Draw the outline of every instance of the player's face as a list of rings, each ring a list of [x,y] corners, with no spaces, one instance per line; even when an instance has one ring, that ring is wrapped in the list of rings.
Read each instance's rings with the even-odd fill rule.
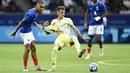
[[[65,10],[61,9],[57,11],[58,16],[60,17],[64,17],[65,13]]]
[[[45,8],[45,4],[41,4],[43,3],[39,4],[36,6],[38,12],[41,13]]]
[[[90,0],[93,2],[97,2],[97,0]]]

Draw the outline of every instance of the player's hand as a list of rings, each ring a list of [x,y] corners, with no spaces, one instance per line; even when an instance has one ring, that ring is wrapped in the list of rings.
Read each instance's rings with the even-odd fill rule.
[[[39,27],[40,29],[44,29],[44,28],[41,24],[36,24],[38,28]]]
[[[84,24],[84,29],[87,29],[87,23]]]
[[[87,40],[91,40],[91,38],[89,37],[87,38],[85,39]]]
[[[45,21],[42,25],[45,27],[49,25],[49,22],[47,21]]]
[[[94,18],[95,21],[99,21],[101,18],[102,17],[98,16]]]
[[[12,36],[13,36],[13,39],[16,35],[16,31],[14,31],[9,35]]]
[[[83,38],[83,40],[91,40],[91,38],[89,37],[87,38]]]

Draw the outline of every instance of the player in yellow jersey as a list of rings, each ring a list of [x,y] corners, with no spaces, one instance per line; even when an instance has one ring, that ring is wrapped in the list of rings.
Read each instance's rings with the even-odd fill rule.
[[[56,34],[57,36],[56,41],[55,39],[54,46],[52,52],[52,68],[48,71],[55,71],[56,67],[57,52],[58,50],[60,51],[63,47],[68,46],[70,46],[75,45],[76,51],[77,49],[78,56],[79,58],[83,55],[85,51],[83,50],[81,50],[80,44],[76,36],[72,36],[70,33],[70,28],[72,28],[78,36],[84,40],[88,40],[91,38],[84,38],[79,31],[75,26],[72,21],[71,18],[64,17],[65,13],[65,8],[64,6],[60,6],[56,8],[57,13],[58,17],[57,18],[52,20],[51,24],[49,26],[45,27],[41,25],[36,24],[39,28],[43,29],[47,32],[50,33],[52,32]]]

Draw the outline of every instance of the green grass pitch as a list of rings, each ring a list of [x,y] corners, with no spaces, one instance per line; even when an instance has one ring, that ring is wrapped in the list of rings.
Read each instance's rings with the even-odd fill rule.
[[[87,52],[80,60],[77,56],[77,53],[75,48],[73,47],[70,48],[68,47],[63,48],[59,53],[58,51],[57,60],[57,68],[55,72],[51,72],[54,73],[91,73],[88,68],[89,64],[93,62],[97,62],[99,66],[99,70],[96,72],[94,73],[130,73],[130,44],[104,44],[104,51],[105,53],[103,57],[101,57],[99,56],[99,52],[98,45],[96,44],[94,44],[92,50],[92,55],[91,59],[87,60],[84,59],[87,54]],[[0,73],[26,73],[21,70],[23,70],[22,54],[23,55],[24,48],[23,44],[0,44]],[[51,68],[51,52],[53,45],[54,44],[36,44],[38,59],[39,57],[39,64],[47,69],[47,70]],[[34,66],[33,62],[31,58],[31,56],[29,56],[29,70],[27,73],[49,73],[47,72],[40,72],[34,71]],[[85,44],[81,44],[82,48],[84,48],[88,46]],[[98,63],[99,62],[101,63]]]

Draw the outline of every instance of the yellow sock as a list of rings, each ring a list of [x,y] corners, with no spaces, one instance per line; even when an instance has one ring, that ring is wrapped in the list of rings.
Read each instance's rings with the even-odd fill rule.
[[[52,51],[52,68],[56,68],[56,66],[57,54],[58,48],[56,47],[54,47]]]

